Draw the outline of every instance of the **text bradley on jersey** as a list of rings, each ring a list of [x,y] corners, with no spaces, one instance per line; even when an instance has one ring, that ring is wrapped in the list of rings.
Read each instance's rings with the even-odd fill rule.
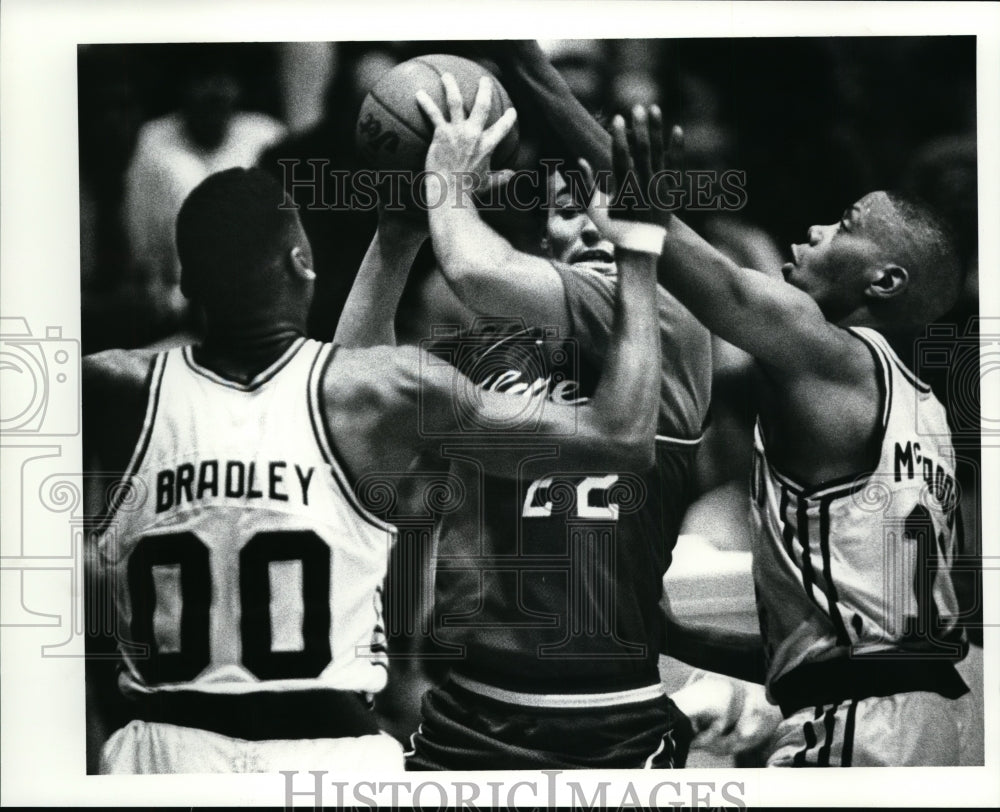
[[[267,461],[266,473],[259,471],[257,461],[222,460],[203,460],[197,467],[192,463],[182,463],[175,468],[161,469],[156,476],[156,512],[160,513],[186,502],[190,503],[209,497],[220,497],[246,499],[268,499],[287,502],[291,498],[299,498],[303,505],[308,505],[308,491],[315,469],[311,466],[304,469],[297,464],[291,466],[295,479],[288,478],[289,466],[285,461]]]

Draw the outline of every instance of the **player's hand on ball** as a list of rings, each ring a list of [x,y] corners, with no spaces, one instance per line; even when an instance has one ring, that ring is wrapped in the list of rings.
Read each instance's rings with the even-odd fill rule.
[[[459,88],[452,74],[444,73],[441,77],[448,109],[448,119],[423,89],[416,91],[416,100],[433,125],[434,134],[428,149],[425,167],[427,174],[426,189],[428,202],[442,200],[440,183],[457,183],[461,192],[475,192],[491,182],[501,182],[510,176],[509,171],[500,174],[498,179],[491,181],[489,166],[492,153],[511,130],[516,120],[516,111],[511,107],[491,126],[486,129],[485,124],[491,108],[492,83],[489,77],[481,77],[473,107],[466,117]]]
[[[767,702],[763,686],[745,682],[709,672],[697,672],[685,686],[673,694],[671,698],[690,719],[696,733],[691,746],[721,755],[729,755],[748,751],[765,743],[773,734],[782,717],[778,708]]]

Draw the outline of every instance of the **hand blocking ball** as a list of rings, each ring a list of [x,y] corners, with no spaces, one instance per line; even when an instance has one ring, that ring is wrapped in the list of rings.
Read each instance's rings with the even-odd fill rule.
[[[496,122],[511,105],[509,96],[497,79],[473,61],[452,55],[429,55],[415,58],[400,64],[384,75],[369,92],[362,104],[356,128],[356,145],[364,167],[384,171],[408,170],[415,174],[423,170],[428,147],[433,135],[433,126],[420,108],[415,98],[417,89],[423,89],[443,112],[448,109],[441,80],[442,73],[452,73],[460,89],[466,114],[471,111],[477,92],[480,78],[485,75],[491,77],[493,85],[492,104],[486,123],[486,128]],[[519,147],[517,124],[492,153],[491,169],[508,168]]]

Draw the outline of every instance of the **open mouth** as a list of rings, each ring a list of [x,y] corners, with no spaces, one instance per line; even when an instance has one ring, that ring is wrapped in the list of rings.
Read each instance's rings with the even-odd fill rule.
[[[600,248],[592,248],[579,253],[573,258],[573,263],[597,263],[610,264],[614,262],[614,256],[610,251]]]
[[[800,259],[800,247],[797,243],[790,246],[792,257],[793,257],[792,261],[784,263],[781,268],[782,274],[786,281],[789,279],[792,273],[798,266]]]

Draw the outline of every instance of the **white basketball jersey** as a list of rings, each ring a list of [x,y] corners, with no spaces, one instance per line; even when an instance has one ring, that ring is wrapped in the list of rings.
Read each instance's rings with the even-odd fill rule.
[[[768,684],[801,664],[849,656],[875,655],[888,660],[915,656],[958,660],[964,654],[961,629],[956,629],[957,605],[950,569],[960,541],[960,523],[954,453],[945,410],[928,387],[907,369],[879,333],[859,327],[851,331],[869,345],[876,361],[884,398],[880,424],[883,438],[875,471],[807,489],[776,470],[768,463],[759,422],[756,428],[752,488],[753,565],[759,615],[768,658]]]
[[[114,584],[119,640],[125,663],[120,679],[124,691],[152,692],[182,689],[226,693],[324,688],[375,693],[385,685],[387,673],[380,595],[395,529],[361,509],[334,456],[319,405],[321,376],[333,346],[299,338],[280,359],[245,385],[227,380],[197,364],[188,346],[155,356],[144,426],[121,491],[131,493],[111,516],[99,542],[105,564]]]

